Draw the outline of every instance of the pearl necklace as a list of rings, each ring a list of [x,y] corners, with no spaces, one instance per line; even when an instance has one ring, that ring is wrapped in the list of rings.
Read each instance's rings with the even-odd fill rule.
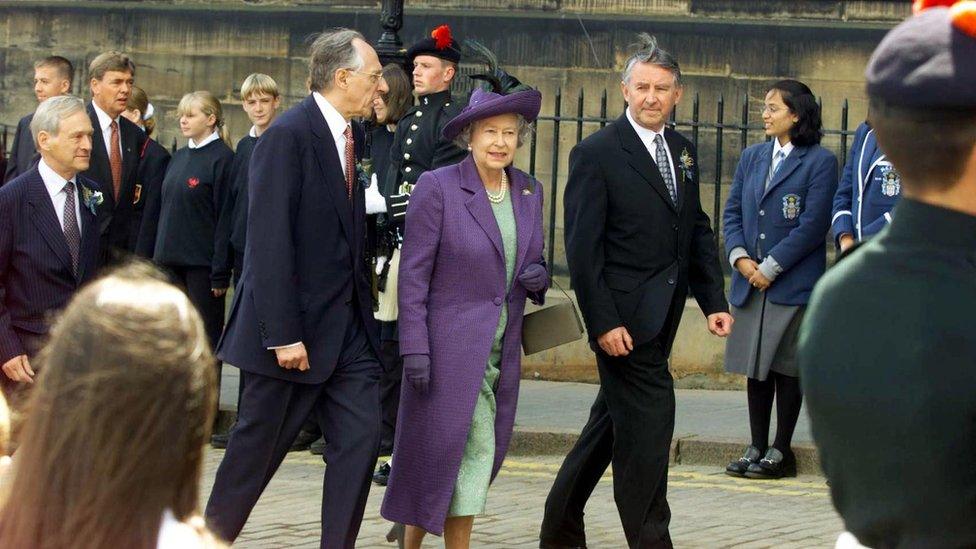
[[[506,174],[503,169],[500,184],[500,192],[497,194],[493,194],[486,189],[486,193],[488,198],[491,203],[497,204],[501,203],[504,199],[507,192],[508,186],[508,179]]]

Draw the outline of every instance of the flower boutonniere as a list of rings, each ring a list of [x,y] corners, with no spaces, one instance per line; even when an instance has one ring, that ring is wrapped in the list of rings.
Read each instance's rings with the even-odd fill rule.
[[[522,195],[530,195],[534,194],[537,183],[535,179],[530,178],[525,181],[524,186],[521,192]]]
[[[684,148],[679,158],[682,173],[685,180],[689,181],[693,180],[693,170],[695,163],[693,158],[687,148]]]
[[[97,207],[103,203],[104,197],[100,191],[94,191],[85,185],[81,185],[82,198],[85,205],[91,212],[93,215],[97,215],[96,211]]]
[[[362,159],[356,163],[355,170],[356,168],[357,179],[361,187],[365,188],[369,187],[372,174],[372,163],[371,159]]]

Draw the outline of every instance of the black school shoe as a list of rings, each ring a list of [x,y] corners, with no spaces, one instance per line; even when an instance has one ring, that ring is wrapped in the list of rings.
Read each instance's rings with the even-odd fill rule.
[[[777,479],[787,477],[797,477],[797,465],[795,455],[791,450],[785,455],[775,448],[770,447],[763,458],[756,463],[749,465],[745,473],[745,477],[753,479]]]
[[[382,465],[374,472],[373,477],[373,482],[380,486],[387,486],[391,470],[391,466],[389,462],[387,462]]]
[[[309,449],[311,444],[317,439],[318,439],[320,435],[306,431],[303,428],[297,436],[295,440],[289,449],[289,452],[300,451],[304,451]]]
[[[323,436],[319,438],[310,444],[309,451],[314,455],[323,455],[325,450],[326,444]]]
[[[759,462],[763,455],[760,450],[753,446],[748,446],[743,456],[729,463],[726,468],[726,474],[736,477],[744,478],[749,467],[754,464]]]

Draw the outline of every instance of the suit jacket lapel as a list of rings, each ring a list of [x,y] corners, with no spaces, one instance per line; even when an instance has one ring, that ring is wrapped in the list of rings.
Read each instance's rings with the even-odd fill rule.
[[[92,143],[92,151],[89,169],[85,172],[99,184],[103,191],[105,204],[101,207],[108,212],[113,212],[116,205],[112,190],[112,183],[110,163],[107,155],[106,148],[99,120],[93,106],[89,102],[88,107],[89,116],[94,129]]]
[[[94,272],[98,256],[99,234],[99,226],[96,217],[84,202],[83,194],[79,193],[78,197],[82,228],[81,233],[82,237],[80,249],[79,268],[76,279],[79,283],[91,277]],[[81,182],[80,175],[78,179],[80,186],[86,187],[93,192],[98,189],[87,182]]]
[[[34,226],[42,236],[56,256],[65,264],[70,272],[72,268],[71,258],[67,243],[52,202],[40,174],[36,172],[30,183],[28,198],[32,211],[31,219]]]
[[[139,151],[136,150],[137,135],[132,132],[137,131],[142,131],[137,128],[133,128],[134,125],[123,123],[120,118],[119,128],[122,151],[123,170],[118,202],[121,204],[132,204],[134,195],[134,185],[136,181],[135,173],[138,169],[139,157]]]
[[[681,159],[682,150],[679,150],[678,145],[679,140],[677,132],[668,128],[665,131],[665,139],[667,143],[670,155],[670,158],[674,171],[677,201],[676,208],[679,212],[684,204],[684,197],[686,186],[685,173]]]
[[[526,259],[527,249],[532,237],[532,233],[535,225],[533,212],[536,199],[533,195],[541,190],[536,187],[533,180],[508,167],[507,171],[510,183],[510,194],[513,206],[516,223],[517,241],[517,251],[515,267],[514,271],[516,275],[522,271]],[[524,193],[529,190],[529,194]]]
[[[309,117],[310,127],[313,134],[313,148],[315,152],[315,157],[326,185],[330,193],[344,232],[348,240],[353,241],[357,238],[352,219],[352,211],[346,191],[345,179],[333,136],[327,123],[313,96],[309,95],[301,104]]]
[[[770,192],[787,178],[801,165],[803,156],[806,154],[807,147],[795,147],[793,151],[783,160],[781,165],[763,194],[764,199]]]
[[[465,202],[466,207],[484,231],[494,246],[500,259],[504,261],[503,245],[500,230],[486,195],[486,191],[475,166],[473,159],[469,156],[459,164],[461,187],[472,194]]]
[[[628,163],[661,197],[673,210],[677,211],[676,206],[672,200],[655,162],[625,115],[624,113],[615,123],[622,147],[629,155]]]

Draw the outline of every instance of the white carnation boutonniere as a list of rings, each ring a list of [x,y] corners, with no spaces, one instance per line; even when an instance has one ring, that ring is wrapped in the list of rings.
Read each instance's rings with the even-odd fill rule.
[[[101,191],[95,191],[82,184],[81,189],[83,202],[93,215],[97,215],[96,209],[104,202],[104,197]]]
[[[695,164],[694,159],[686,147],[682,152],[679,158],[681,171],[685,180],[689,181],[693,180],[693,171]]]

